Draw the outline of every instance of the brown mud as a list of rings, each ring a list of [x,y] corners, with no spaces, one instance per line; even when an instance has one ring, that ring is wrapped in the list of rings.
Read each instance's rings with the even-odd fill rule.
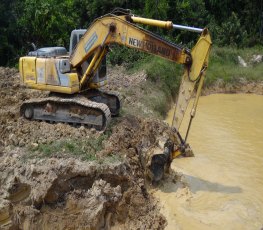
[[[19,73],[14,69],[0,68],[0,82],[1,88],[0,97],[0,187],[0,229],[127,229],[164,229],[166,221],[159,211],[158,202],[148,192],[145,179],[145,173],[142,166],[142,156],[156,146],[158,146],[160,141],[172,135],[171,131],[167,125],[160,121],[152,119],[145,119],[129,116],[115,118],[109,131],[112,135],[104,141],[102,150],[97,150],[95,160],[82,161],[75,156],[63,156],[63,148],[53,155],[44,157],[36,152],[34,157],[28,157],[34,148],[40,145],[49,145],[58,140],[76,139],[85,141],[91,138],[98,139],[103,133],[81,127],[75,127],[65,124],[50,124],[45,122],[29,121],[20,117],[19,108],[23,101],[30,98],[45,97],[46,93],[28,89],[20,86]],[[144,76],[143,72],[141,75],[133,75],[134,81],[123,81],[123,88],[139,83]],[[104,160],[111,157],[111,161]],[[110,75],[113,79],[114,72]]]

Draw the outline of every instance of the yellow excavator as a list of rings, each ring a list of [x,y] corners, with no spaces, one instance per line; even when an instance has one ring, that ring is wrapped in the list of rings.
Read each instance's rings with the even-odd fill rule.
[[[177,100],[172,126],[181,143],[176,145],[170,140],[166,141],[164,153],[152,156],[148,167],[152,174],[153,180],[157,181],[161,179],[165,168],[175,157],[186,152],[188,148],[186,141],[195,112],[203,84],[212,42],[208,29],[203,29],[173,24],[171,21],[163,21],[144,18],[135,16],[129,10],[117,9],[111,13],[98,18],[92,22],[87,30],[75,30],[71,33],[69,53],[64,47],[52,47],[42,48],[29,52],[28,56],[21,57],[19,61],[19,69],[22,82],[28,87],[34,89],[50,91],[50,96],[45,98],[33,99],[24,102],[20,109],[21,115],[28,119],[52,122],[63,122],[75,125],[84,125],[100,130],[104,130],[110,122],[111,116],[118,116],[121,105],[118,93],[104,91],[99,89],[107,83],[106,66],[106,56],[109,51],[109,45],[114,43],[149,53],[169,60],[184,66],[184,71]],[[196,32],[201,34],[195,46],[190,50],[169,41],[137,25],[139,24],[158,27],[169,30],[174,29],[181,29]],[[187,107],[196,88],[196,93],[188,129],[184,140],[178,131]]]

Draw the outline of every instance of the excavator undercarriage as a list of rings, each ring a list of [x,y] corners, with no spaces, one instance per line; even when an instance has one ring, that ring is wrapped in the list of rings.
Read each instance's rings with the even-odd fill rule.
[[[92,127],[98,130],[103,130],[107,125],[110,121],[110,117],[111,115],[109,109],[105,104],[93,102],[81,97],[68,98],[50,97],[47,99],[37,99],[29,100],[21,105],[21,113],[25,118],[43,121],[51,122],[59,122],[66,123],[74,125],[85,125],[88,127]]]
[[[52,123],[59,123],[57,122],[67,123],[74,126],[84,125],[89,128],[94,128],[98,130],[104,130],[110,122],[112,116],[117,116],[121,107],[121,104],[118,93],[103,92],[98,90],[92,90],[74,95],[64,95],[56,93],[51,93],[49,97],[46,98],[34,99],[29,100],[23,103],[20,109],[20,114],[27,119],[37,120],[44,121]]]

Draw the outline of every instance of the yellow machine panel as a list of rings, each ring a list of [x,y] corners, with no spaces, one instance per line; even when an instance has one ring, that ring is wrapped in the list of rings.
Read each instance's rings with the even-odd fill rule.
[[[35,84],[36,82],[36,73],[35,69],[36,57],[24,57],[20,59],[21,67],[21,72],[19,72],[23,74],[21,74],[22,82],[23,82],[27,85]]]
[[[79,92],[79,79],[77,73],[62,73],[61,70],[67,61],[67,59],[46,58],[28,57],[21,57],[20,60],[20,67],[21,79],[24,84],[30,88],[55,92],[70,94],[74,93]]]
[[[56,86],[60,85],[59,79],[58,76],[54,58],[45,58],[46,62],[46,84],[53,85],[58,85]]]
[[[42,58],[37,58],[36,63],[36,70],[37,80],[37,84],[46,84],[46,59]]]

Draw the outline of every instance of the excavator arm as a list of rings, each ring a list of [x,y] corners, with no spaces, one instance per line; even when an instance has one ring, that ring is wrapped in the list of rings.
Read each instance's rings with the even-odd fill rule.
[[[184,49],[180,46],[166,40],[153,33],[142,28],[137,26],[131,22],[133,18],[137,17],[119,16],[110,14],[99,18],[94,21],[80,40],[70,58],[71,63],[74,68],[79,65],[83,62],[97,50],[102,48],[110,44],[115,43],[122,45],[162,57],[180,64],[191,64],[191,56],[190,52]],[[163,22],[156,20],[152,20],[150,21]]]
[[[187,139],[194,116],[195,116],[198,102],[204,82],[206,72],[208,65],[209,56],[212,44],[210,35],[207,29],[204,29],[199,39],[196,44],[191,51],[192,61],[191,67],[188,69],[185,68],[183,76],[181,82],[179,92],[173,117],[172,126],[173,130],[177,137],[178,143],[168,139],[164,145],[164,152],[160,154],[155,154],[149,157],[146,167],[147,174],[153,182],[157,182],[163,178],[164,172],[168,170],[173,159],[181,155],[186,156],[193,156],[193,153],[190,147],[187,143]],[[194,93],[194,89],[196,89],[196,94],[194,100],[192,109],[190,115],[190,119],[185,137],[184,139],[179,132],[179,129],[187,108],[192,97]]]
[[[172,127],[179,143],[169,140],[164,144],[164,153],[151,155],[147,161],[146,165],[147,174],[151,177],[152,181],[158,181],[162,179],[165,169],[169,168],[172,160],[180,155],[192,155],[192,151],[188,144],[186,143],[192,121],[195,115],[198,102],[203,84],[208,63],[209,55],[212,43],[208,29],[202,29],[184,26],[176,25],[169,21],[162,21],[137,17],[129,14],[118,16],[112,14],[108,14],[95,20],[91,25],[78,44],[70,58],[70,62],[74,68],[78,68],[86,60],[92,56],[92,59],[87,69],[84,71],[80,81],[80,88],[84,87],[85,83],[90,80],[96,71],[107,52],[107,48],[109,44],[115,43],[149,53],[169,60],[176,63],[184,65],[184,72],[182,78],[178,95],[172,123]],[[164,39],[159,36],[144,29],[134,24],[137,23],[169,29],[182,29],[202,33],[196,44],[191,51]],[[190,120],[185,138],[180,135],[179,129],[187,108],[196,88],[196,94],[190,116]]]

